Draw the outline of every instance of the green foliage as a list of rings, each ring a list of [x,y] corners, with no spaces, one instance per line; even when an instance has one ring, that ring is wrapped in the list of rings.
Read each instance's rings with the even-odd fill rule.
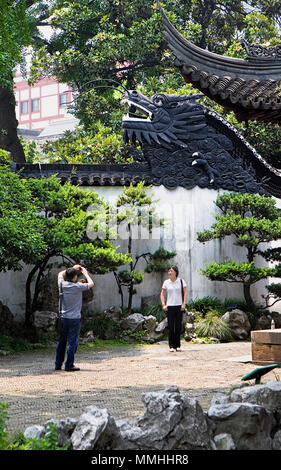
[[[217,338],[221,341],[230,341],[232,338],[231,331],[228,325],[221,317],[219,313],[215,310],[209,310],[206,314],[205,318],[200,320],[195,330],[197,336],[202,337],[206,337],[210,338],[213,337]]]
[[[111,318],[103,312],[91,311],[93,312],[89,312],[89,316],[88,316],[86,324],[87,324],[87,328],[92,330],[95,338],[106,339],[106,334],[109,330],[115,338],[119,338],[122,331],[119,323],[116,322]]]
[[[176,251],[174,251],[170,252],[161,247],[153,253],[148,254],[148,263],[146,267],[145,268],[145,272],[149,273],[156,272],[165,272],[169,269],[169,265],[167,261],[176,256]]]
[[[42,438],[25,438],[22,433],[18,433],[12,438],[9,437],[6,427],[6,422],[9,417],[7,411],[6,411],[9,407],[9,405],[3,402],[0,405],[0,450],[14,450],[18,451],[29,450],[67,450],[69,445],[67,442],[62,446],[58,446],[58,430],[56,425],[52,424],[48,426],[45,436]]]
[[[119,271],[118,272],[118,276],[120,280],[120,282],[124,285],[128,285],[128,286],[142,283],[144,277],[142,273],[134,271],[133,269],[132,271],[126,270],[121,270]]]
[[[248,263],[237,263],[232,260],[219,263],[214,262],[206,264],[206,268],[200,271],[203,275],[207,276],[210,280],[217,281],[238,282],[242,282],[250,281],[251,284],[256,282],[269,276],[273,276],[277,273],[275,268],[263,268],[255,266],[254,262]]]
[[[14,1],[1,0],[0,4],[1,8],[0,23],[0,87],[13,89],[13,71],[17,64],[24,63],[24,48],[30,44],[31,39],[26,12],[26,4],[24,0]]]
[[[0,215],[0,271],[15,270],[22,270],[22,262],[30,264],[39,259],[42,255],[46,246],[41,233],[43,226],[42,221],[38,213],[38,205],[36,200],[34,200],[26,182],[17,175],[9,170],[6,166],[0,165],[0,198],[1,202]]]
[[[95,204],[102,208],[105,204],[94,191],[85,191],[78,187],[68,184],[62,185],[57,177],[53,176],[49,178],[22,180],[15,174],[5,172],[5,183],[2,189],[3,200],[0,238],[2,245],[0,252],[0,269],[21,269],[21,261],[34,265],[28,275],[27,282],[26,323],[32,322],[32,314],[35,310],[39,291],[39,282],[50,259],[54,257],[66,256],[71,262],[85,264],[90,272],[102,274],[110,272],[120,266],[129,262],[131,257],[117,252],[117,248],[108,240],[98,239],[90,239],[87,235],[88,223],[98,216],[98,211],[88,211],[88,207]],[[31,283],[36,278],[35,289],[32,300],[31,296]],[[24,212],[22,218],[18,217],[18,204]],[[7,184],[10,178],[12,184]],[[4,252],[6,242],[7,248]]]
[[[32,141],[25,140],[24,138],[20,137],[20,141],[23,147],[24,152],[27,164],[28,163],[36,163],[41,161],[41,155],[40,151],[37,146],[36,142]]]
[[[15,336],[11,336],[0,334],[0,350],[7,351],[12,354],[15,353],[24,351],[28,351],[32,350],[37,349],[40,347],[42,347],[37,344],[31,343],[27,340],[23,338]]]
[[[258,254],[265,258],[270,258],[270,250],[261,250],[260,245],[265,242],[270,242],[281,238],[281,218],[275,202],[272,198],[267,197],[256,194],[226,193],[222,195],[219,195],[216,201],[216,206],[221,210],[223,215],[216,215],[216,222],[212,225],[211,230],[206,230],[197,234],[199,242],[204,242],[214,239],[224,239],[226,236],[235,235],[235,245],[245,248],[247,255],[247,261],[243,263],[238,263],[233,260],[225,260],[220,263],[213,262],[206,265],[205,269],[200,272],[211,280],[231,282],[239,282],[243,284],[245,299],[247,303],[249,311],[255,310],[255,306],[251,297],[250,290],[251,285],[270,276],[279,276],[280,272],[279,266],[273,267],[258,267],[255,263],[255,258]]]
[[[205,296],[205,297],[191,301],[186,304],[186,307],[188,311],[194,311],[200,312],[205,318],[206,313],[211,310],[215,310],[222,314],[226,311],[222,303],[218,298],[209,296]]]
[[[148,316],[151,315],[155,317],[158,323],[159,323],[164,319],[166,318],[166,313],[163,311],[162,306],[160,303],[152,303],[142,312],[144,316]]]
[[[5,450],[7,446],[7,441],[8,435],[6,427],[6,421],[8,418],[8,414],[6,410],[7,410],[9,406],[5,403],[4,402],[0,402],[0,450]]]
[[[10,154],[9,152],[2,149],[0,149],[0,165],[7,164],[11,163],[10,162]]]
[[[132,159],[129,153],[130,147],[124,144],[123,139],[117,134],[113,132],[112,128],[106,127],[100,123],[87,132],[80,127],[76,128],[75,132],[66,131],[63,137],[54,141],[50,141],[43,145],[43,154],[40,158],[49,163],[71,163],[82,164],[92,163],[96,164],[109,163],[129,163]]]

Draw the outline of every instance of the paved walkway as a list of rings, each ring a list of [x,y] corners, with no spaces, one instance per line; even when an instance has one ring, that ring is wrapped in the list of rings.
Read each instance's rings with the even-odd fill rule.
[[[145,412],[141,397],[142,392],[163,390],[167,385],[176,385],[183,392],[195,397],[204,409],[208,409],[213,395],[215,391],[227,391],[233,386],[242,383],[240,378],[258,366],[251,363],[251,342],[235,342],[219,344],[195,344],[183,343],[183,352],[169,353],[167,344],[118,346],[109,348],[89,348],[78,351],[76,357],[76,365],[82,368],[79,372],[71,373],[63,371],[54,371],[54,351],[46,350],[29,353],[18,354],[13,356],[0,357],[0,401],[6,401],[10,406],[9,411],[8,431],[23,430],[28,426],[34,424],[42,424],[50,418],[79,417],[87,406],[93,404],[102,408],[107,408],[116,419],[133,418]],[[277,380],[273,371],[266,375],[266,380]]]

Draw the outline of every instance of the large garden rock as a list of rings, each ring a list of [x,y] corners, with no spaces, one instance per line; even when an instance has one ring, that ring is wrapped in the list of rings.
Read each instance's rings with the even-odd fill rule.
[[[14,321],[14,317],[12,313],[9,308],[0,301],[0,330],[2,334],[6,334],[8,335],[13,334],[15,328]]]
[[[229,326],[231,330],[232,336],[236,339],[240,340],[244,340],[248,338],[251,330],[251,326],[248,317],[244,311],[237,309],[233,310],[225,313],[222,318]]]
[[[44,426],[38,425],[35,425],[27,427],[24,432],[24,437],[27,439],[37,439],[42,438],[45,434],[45,430]]]
[[[274,411],[278,411],[281,415],[281,381],[270,381],[265,384],[261,384],[257,385],[242,387],[235,390],[231,393],[230,397],[230,401],[233,402],[251,403],[252,404],[262,406]]]
[[[57,315],[57,313],[50,311],[36,311],[34,314],[34,325],[38,332],[43,334],[52,331],[54,331]]]
[[[208,417],[215,425],[215,429],[214,434],[217,435],[225,433],[231,435],[237,450],[268,450],[272,449],[272,442],[271,433],[276,425],[276,421],[273,412],[260,406],[247,403],[220,403],[211,405],[208,411]]]
[[[73,450],[89,450],[124,449],[124,445],[119,431],[116,425],[114,418],[109,414],[107,409],[101,409],[90,405],[80,417],[74,430],[71,437],[71,443]]]
[[[145,322],[145,318],[142,314],[138,313],[128,315],[123,321],[122,319],[121,325],[122,329],[126,330],[130,330],[131,334],[132,333],[142,330]]]
[[[154,450],[170,450],[174,449],[191,450],[206,450],[214,448],[214,444],[211,439],[207,420],[201,407],[196,400],[185,395],[181,395],[179,391],[176,387],[169,387],[163,392],[154,392],[143,394],[142,399],[146,407],[144,415],[134,420],[117,422],[122,436],[128,449]]]
[[[119,322],[121,318],[122,314],[122,309],[119,307],[115,307],[113,306],[109,308],[105,310],[104,309],[104,314],[105,318],[113,320],[115,322]]]
[[[278,314],[277,312],[272,315],[263,315],[260,317],[258,319],[255,324],[255,328],[253,329],[257,330],[270,329],[271,327],[271,322],[273,318],[275,323],[275,328],[281,328],[281,314]]]
[[[157,325],[155,327],[152,331],[148,331],[143,338],[146,341],[150,343],[161,341],[168,332],[168,329],[167,318],[163,320]]]
[[[195,324],[193,323],[186,323],[185,325],[184,338],[187,342],[191,341],[196,338],[195,328]]]

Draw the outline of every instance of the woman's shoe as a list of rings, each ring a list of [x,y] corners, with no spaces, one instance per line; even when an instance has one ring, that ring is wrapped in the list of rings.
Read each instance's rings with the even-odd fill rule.
[[[179,347],[177,348],[176,349],[177,352],[181,352],[183,350]]]
[[[175,352],[176,350],[174,348],[170,348],[170,352]]]

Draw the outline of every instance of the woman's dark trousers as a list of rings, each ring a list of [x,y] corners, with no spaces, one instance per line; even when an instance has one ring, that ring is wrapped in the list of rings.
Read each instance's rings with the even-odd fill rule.
[[[182,321],[183,313],[181,310],[181,306],[168,306],[167,314],[168,326],[168,333],[169,347],[175,349],[180,347],[180,338],[182,325]]]
[[[56,351],[56,359],[55,366],[58,370],[61,367],[64,361],[67,344],[68,342],[67,359],[65,365],[65,369],[71,369],[74,365],[74,357],[78,346],[81,320],[79,319],[73,319],[63,318],[62,321],[63,325]]]

